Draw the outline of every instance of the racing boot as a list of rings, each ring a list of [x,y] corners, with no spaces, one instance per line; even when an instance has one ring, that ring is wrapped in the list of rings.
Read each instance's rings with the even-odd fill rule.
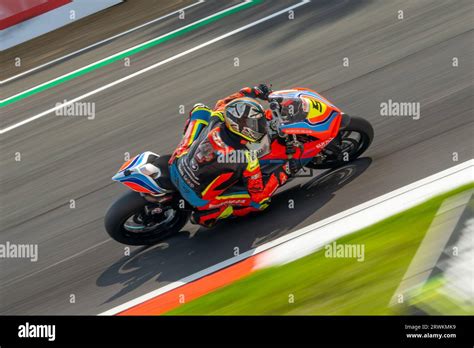
[[[224,207],[201,211],[195,211],[191,214],[190,221],[191,223],[200,225],[208,228],[213,227],[218,220],[227,218],[232,215],[233,211],[232,206],[224,206]]]

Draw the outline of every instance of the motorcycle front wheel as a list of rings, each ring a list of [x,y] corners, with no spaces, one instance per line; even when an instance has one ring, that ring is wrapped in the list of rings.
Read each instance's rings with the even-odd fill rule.
[[[106,232],[116,241],[128,245],[151,245],[156,244],[176,233],[178,233],[188,220],[189,216],[188,212],[170,207],[159,207],[155,204],[151,203],[146,200],[137,192],[130,191],[122,196],[109,207],[104,220]]]
[[[364,153],[372,143],[374,136],[374,131],[372,125],[365,119],[358,117],[353,117],[345,114],[340,128],[338,138],[329,143],[321,152],[321,156],[316,157],[305,166],[314,169],[328,169],[337,168],[346,164],[356,159]],[[339,144],[335,144],[337,140]]]

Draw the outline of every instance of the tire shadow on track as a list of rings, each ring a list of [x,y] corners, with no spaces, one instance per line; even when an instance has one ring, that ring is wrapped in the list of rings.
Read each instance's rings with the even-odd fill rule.
[[[234,256],[236,251],[242,253],[287,234],[334,198],[337,191],[361,175],[370,165],[372,160],[366,156],[340,168],[323,172],[306,182],[295,186],[279,193],[273,197],[271,207],[264,212],[243,218],[230,220],[221,222],[211,229],[202,228],[192,234],[186,231],[162,243],[152,246],[139,248],[131,252],[130,256],[123,257],[104,271],[98,278],[96,282],[97,286],[104,287],[122,284],[123,288],[106,300],[104,304],[115,300],[137,289],[150,280],[164,284],[176,281]]]

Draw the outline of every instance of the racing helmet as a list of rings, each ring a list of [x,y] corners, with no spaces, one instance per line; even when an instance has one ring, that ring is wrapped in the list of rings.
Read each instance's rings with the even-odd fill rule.
[[[245,97],[241,98],[235,99],[226,105],[224,112],[225,125],[230,131],[251,142],[259,142],[267,133],[267,124],[263,107],[254,99]]]

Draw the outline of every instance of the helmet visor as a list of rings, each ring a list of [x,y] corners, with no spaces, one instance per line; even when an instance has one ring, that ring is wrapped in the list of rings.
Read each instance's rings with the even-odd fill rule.
[[[260,113],[259,118],[249,118],[245,120],[245,123],[242,128],[242,134],[247,137],[257,142],[261,140],[267,133],[267,126],[266,119]]]

